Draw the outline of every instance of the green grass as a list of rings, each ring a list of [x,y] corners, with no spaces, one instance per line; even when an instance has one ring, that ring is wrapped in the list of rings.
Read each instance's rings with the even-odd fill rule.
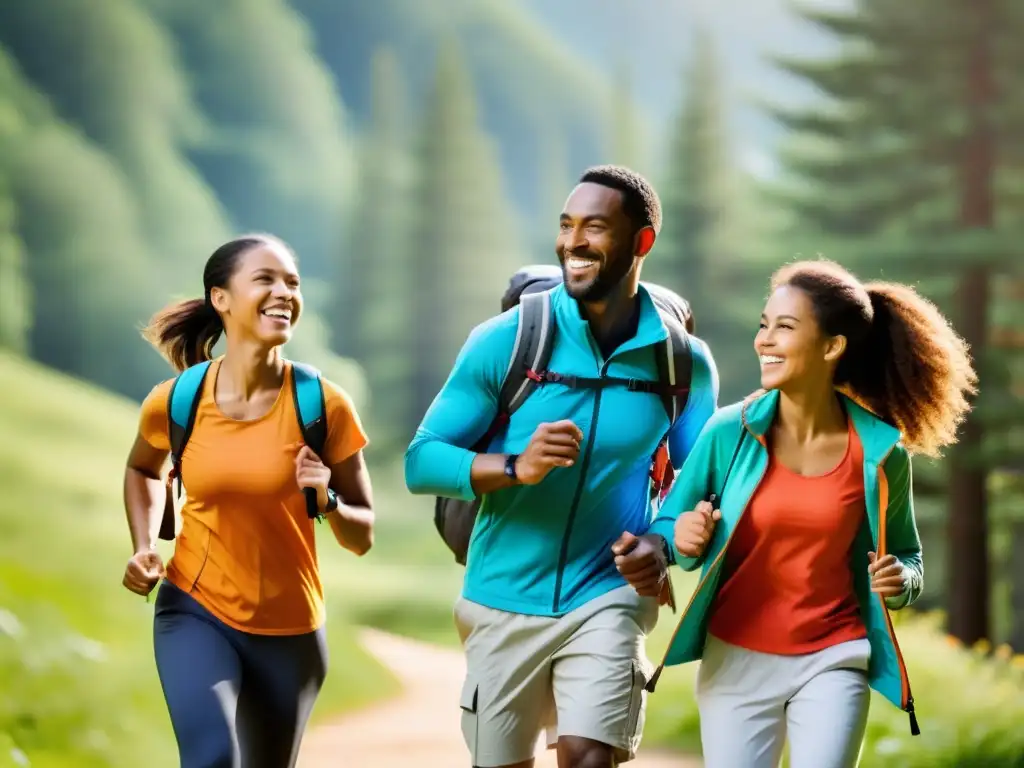
[[[25,752],[34,768],[113,766],[173,767],[178,762],[152,656],[152,604],[128,592],[119,584],[131,548],[120,495],[124,463],[136,427],[137,405],[0,352],[0,435],[0,611],[0,768],[11,762],[13,748]],[[388,582],[379,556],[361,560],[340,549],[329,536],[320,540],[328,591],[330,673],[314,713],[314,721],[396,692],[398,682],[355,642],[352,607],[376,603],[371,593]],[[162,552],[169,557],[171,545],[162,543]],[[366,578],[379,569],[381,577]]]

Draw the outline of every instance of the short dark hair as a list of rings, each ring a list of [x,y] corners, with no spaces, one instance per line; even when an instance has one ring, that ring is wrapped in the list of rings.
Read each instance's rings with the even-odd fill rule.
[[[623,210],[638,228],[651,227],[657,235],[661,230],[662,213],[660,200],[652,185],[640,174],[624,166],[606,164],[592,167],[586,170],[580,178],[579,183],[595,183],[618,190],[623,194]]]

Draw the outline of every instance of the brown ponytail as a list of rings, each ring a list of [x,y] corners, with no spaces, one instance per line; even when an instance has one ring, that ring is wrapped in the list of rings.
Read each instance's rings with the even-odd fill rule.
[[[172,304],[154,315],[142,334],[169,362],[179,372],[193,365],[212,358],[212,350],[224,330],[221,318],[213,307],[204,299],[189,299]]]
[[[836,368],[835,384],[901,431],[908,451],[934,457],[956,440],[956,431],[970,409],[968,397],[976,392],[977,379],[966,343],[934,305],[908,285],[878,282],[863,285],[843,268],[831,262],[822,260],[787,265],[774,276],[772,286],[791,285],[804,291],[811,299],[819,323],[826,334],[846,336],[847,350]]]
[[[255,234],[237,238],[222,245],[209,257],[204,269],[204,298],[186,300],[171,305],[155,314],[142,335],[179,371],[203,361],[211,359],[213,348],[224,331],[223,322],[210,301],[212,288],[225,288],[237,269],[241,256],[254,247],[281,242],[269,235]]]

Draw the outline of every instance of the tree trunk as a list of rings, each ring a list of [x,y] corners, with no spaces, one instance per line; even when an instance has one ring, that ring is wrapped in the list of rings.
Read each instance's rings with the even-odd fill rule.
[[[966,423],[951,460],[947,586],[949,632],[967,645],[988,637],[990,626],[990,583],[989,576],[987,471],[978,455],[984,441],[984,427],[973,413]],[[964,148],[959,178],[962,228],[966,229],[991,228],[994,222],[994,190],[995,140],[989,113],[995,99],[991,57],[992,0],[964,0],[970,3],[975,24],[973,45],[967,71],[966,92],[970,129]],[[970,346],[976,368],[980,369],[986,356],[990,287],[989,269],[983,265],[969,268],[961,276],[957,290],[958,329]]]
[[[1024,552],[1024,520],[1015,520],[1010,524],[1011,547],[1011,554],[1009,558],[1009,573],[1011,592],[1011,626],[1009,643],[1016,654],[1024,654],[1024,558],[1018,554]]]

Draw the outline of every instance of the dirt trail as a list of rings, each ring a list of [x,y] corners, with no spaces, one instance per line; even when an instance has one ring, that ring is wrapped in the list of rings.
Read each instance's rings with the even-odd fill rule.
[[[362,768],[388,768],[413,765],[419,768],[465,768],[469,765],[468,754],[462,740],[457,703],[464,672],[464,661],[460,651],[442,648],[373,630],[364,630],[361,639],[367,649],[393,671],[403,684],[403,692],[395,698],[313,729],[306,734],[298,764],[299,768],[336,768],[341,765]],[[700,768],[701,760],[688,756],[656,754],[642,749],[640,758],[624,765],[630,768]],[[553,752],[538,749],[536,768],[557,768]]]

